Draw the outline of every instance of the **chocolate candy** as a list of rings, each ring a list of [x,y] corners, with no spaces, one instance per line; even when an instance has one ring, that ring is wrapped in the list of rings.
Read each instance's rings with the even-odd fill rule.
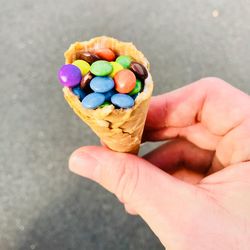
[[[111,105],[112,104],[108,101],[105,101],[101,106],[100,104],[99,108],[103,108],[103,107]]]
[[[115,60],[116,56],[114,52],[110,49],[106,48],[101,48],[99,49],[95,49],[94,52],[97,56],[104,60],[111,61]]]
[[[141,64],[136,62],[132,62],[130,65],[130,70],[134,72],[137,77],[143,80],[145,80],[148,76],[148,72],[146,68]]]
[[[110,101],[112,96],[117,93],[114,89],[111,89],[110,91],[103,93],[105,97],[105,101]]]
[[[120,93],[128,93],[132,91],[135,88],[136,84],[136,78],[133,72],[127,69],[124,69],[115,74],[114,78],[115,84],[115,89]]]
[[[90,69],[90,67],[89,63],[85,62],[87,61],[81,60],[77,60],[72,63],[72,64],[76,66],[80,69],[82,76],[88,73]]]
[[[86,95],[86,93],[79,87],[81,86],[77,86],[72,88],[72,92],[78,97],[81,102],[83,99]]]
[[[90,69],[91,73],[92,73],[97,76],[105,76],[109,75],[112,71],[113,68],[111,64],[107,61],[103,60],[100,60],[95,62],[91,65]]]
[[[123,68],[129,68],[132,60],[131,57],[127,56],[126,56],[120,55],[122,56],[117,57],[116,62],[118,62],[121,66],[122,64]]]
[[[114,83],[113,79],[109,77],[105,77],[97,76],[92,79],[90,83],[90,88],[94,91],[99,93],[103,93],[109,91],[114,87]]]
[[[112,64],[113,69],[111,73],[108,75],[113,78],[116,73],[123,69],[123,68],[119,63],[115,62],[110,62],[111,66]]]
[[[87,73],[87,74],[83,76],[81,82],[80,83],[80,87],[83,89],[84,88],[88,85],[89,85],[90,82],[93,78],[94,77],[92,73],[90,72]]]
[[[120,108],[129,108],[133,106],[134,104],[134,100],[131,96],[124,94],[116,94],[111,97],[111,102],[116,106]]]
[[[83,60],[89,63],[90,64],[91,64],[96,61],[101,59],[96,55],[92,53],[88,52],[77,52],[76,54],[76,58],[79,59]]]
[[[73,87],[79,84],[81,80],[81,76],[82,77],[80,69],[74,65],[68,64],[67,65],[63,65],[60,69],[58,73],[58,77],[60,82],[63,86],[72,87]]]
[[[140,92],[142,87],[142,84],[140,80],[138,79],[136,79],[136,85],[133,90],[128,94],[131,95],[131,96],[136,94]]]
[[[105,96],[103,94],[99,93],[90,93],[92,94],[88,94],[82,101],[83,108],[84,107],[88,109],[94,109],[98,107],[103,104],[105,100]]]

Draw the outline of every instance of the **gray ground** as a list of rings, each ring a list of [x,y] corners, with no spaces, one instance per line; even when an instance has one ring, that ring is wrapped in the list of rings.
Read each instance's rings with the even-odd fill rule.
[[[57,70],[63,62],[63,52],[72,41],[87,39],[102,34],[110,35],[125,41],[133,41],[145,54],[151,62],[153,77],[155,81],[155,94],[166,92],[205,76],[218,76],[249,93],[250,63],[250,0],[194,0],[184,1],[178,0],[110,1],[92,0],[80,1],[58,0],[51,1],[13,0],[8,1],[0,0],[0,63],[0,92],[1,98],[0,113],[1,117],[0,130],[0,250],[26,250],[30,249],[53,250],[106,249],[111,250],[124,249],[141,249],[146,250],[163,249],[159,241],[141,219],[127,215],[115,197],[93,183],[74,175],[68,171],[67,162],[70,153],[76,148],[82,145],[97,144],[98,140],[93,134],[73,113],[64,101],[57,79]],[[143,146],[142,153],[147,151],[155,145]]]

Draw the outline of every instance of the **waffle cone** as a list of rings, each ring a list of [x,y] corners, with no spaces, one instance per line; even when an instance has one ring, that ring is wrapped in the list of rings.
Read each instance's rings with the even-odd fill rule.
[[[70,88],[64,86],[63,90],[65,99],[74,111],[97,135],[104,143],[106,145],[111,149],[118,152],[125,152],[137,154],[139,150],[150,98],[153,90],[153,82],[150,73],[145,82],[144,90],[136,97],[135,104],[132,108],[126,109],[117,109],[112,105],[107,106],[93,110],[84,108],[78,98],[72,92]],[[109,48],[119,55],[129,55],[136,61],[144,65],[149,71],[149,62],[140,51],[139,52],[133,44],[119,41],[113,38],[102,36],[83,42],[77,42],[71,45],[69,49],[65,53],[65,60],[67,65],[77,59],[78,54],[84,51],[90,51],[97,48]]]

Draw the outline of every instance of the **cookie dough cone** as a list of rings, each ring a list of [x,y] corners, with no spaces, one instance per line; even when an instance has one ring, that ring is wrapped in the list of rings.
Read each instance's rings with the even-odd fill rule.
[[[135,100],[135,104],[132,108],[124,109],[116,109],[113,105],[109,105],[102,108],[98,108],[94,110],[84,108],[76,95],[74,95],[70,88],[64,86],[63,90],[65,99],[74,111],[96,134],[110,149],[119,152],[125,152],[137,154],[139,150],[150,99],[153,89],[153,82],[150,74],[148,71],[148,77],[145,79],[143,92],[140,93]],[[94,38],[89,41],[79,42],[73,43],[65,53],[65,58],[66,64],[72,63],[79,58],[79,55],[83,52],[87,52],[99,48],[109,48],[114,51],[118,55],[126,55],[131,56],[133,60],[144,65],[149,72],[149,62],[140,51],[139,52],[132,43],[122,42],[110,37],[103,36]]]

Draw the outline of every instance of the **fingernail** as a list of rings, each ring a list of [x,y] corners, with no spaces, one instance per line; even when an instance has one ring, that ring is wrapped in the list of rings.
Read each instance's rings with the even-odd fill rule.
[[[92,178],[93,176],[94,169],[98,163],[96,159],[87,152],[80,150],[82,151],[76,150],[71,156],[69,160],[69,169],[73,172],[81,176],[87,177],[88,178]]]

